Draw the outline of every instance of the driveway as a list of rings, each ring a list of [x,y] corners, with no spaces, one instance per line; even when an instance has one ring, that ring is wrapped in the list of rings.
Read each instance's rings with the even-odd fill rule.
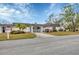
[[[34,33],[36,34],[38,38],[43,38],[54,37],[53,35],[42,33]]]
[[[32,39],[28,39],[16,40],[4,41],[0,41],[0,54],[3,55],[79,55],[79,35],[64,36],[53,36],[41,33],[36,33],[37,37],[37,38]]]

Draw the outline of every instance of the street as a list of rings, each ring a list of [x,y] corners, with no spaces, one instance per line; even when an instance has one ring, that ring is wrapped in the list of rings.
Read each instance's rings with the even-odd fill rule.
[[[36,33],[37,37],[37,38],[32,39],[28,39],[16,40],[0,41],[0,55],[79,55],[79,35],[75,35],[65,36],[53,36],[46,34],[40,33]]]

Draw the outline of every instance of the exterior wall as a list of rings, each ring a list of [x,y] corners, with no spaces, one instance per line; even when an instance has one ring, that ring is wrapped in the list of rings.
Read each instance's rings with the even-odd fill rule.
[[[26,32],[30,32],[30,27],[28,27],[23,30]]]
[[[30,32],[30,27],[26,27],[23,31],[28,32]],[[12,26],[12,31],[16,31],[20,29],[19,28],[13,27]]]
[[[46,30],[47,29],[50,31],[48,32],[53,31],[53,27],[44,27],[44,33]]]
[[[42,25],[41,28],[41,32],[44,32],[44,29]]]
[[[52,31],[53,31],[53,27],[49,27],[37,26],[41,28],[40,29],[36,29],[38,28],[34,26],[31,26],[31,32],[45,32],[48,28],[49,32]]]
[[[11,27],[7,28],[9,27],[5,27],[5,33],[13,31],[12,30],[12,28]]]
[[[11,32],[11,28],[8,28],[8,30],[7,29],[7,27],[5,27],[5,32],[4,33],[6,33],[8,31],[10,32]],[[4,26],[0,26],[0,33],[3,33],[3,29],[2,27]]]
[[[30,32],[33,33],[33,26],[30,27]]]
[[[20,29],[19,28],[13,27],[12,26],[12,31],[16,31]]]
[[[52,30],[54,28],[52,27],[46,27],[43,29],[48,29]]]
[[[2,33],[2,26],[0,26],[0,33]]]
[[[44,30],[43,26],[31,26],[31,32],[43,32]]]
[[[47,29],[50,31],[48,32],[53,31],[54,27],[50,26],[42,27],[44,26],[37,26],[38,27],[40,27],[40,29],[35,29],[32,27],[36,27],[36,26],[29,26],[31,27],[27,27],[23,30],[26,32],[32,32],[33,34],[34,30],[37,32],[45,32],[46,28]],[[10,27],[12,29],[8,30],[11,32],[12,31],[16,31],[20,29],[18,28],[17,28],[14,26]],[[56,30],[59,30],[61,28],[64,30],[64,28],[63,27],[56,27]],[[0,26],[0,33],[4,32],[3,31],[2,26]],[[7,29],[5,27],[5,32],[7,32]]]

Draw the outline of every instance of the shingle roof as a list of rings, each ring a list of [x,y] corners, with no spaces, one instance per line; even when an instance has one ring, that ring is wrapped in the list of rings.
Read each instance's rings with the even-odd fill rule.
[[[61,25],[57,24],[52,24],[49,23],[42,25],[46,27],[47,26],[52,26],[57,27]]]
[[[0,26],[12,26],[14,24],[0,24]]]
[[[43,27],[50,26],[57,27],[61,25],[57,24],[52,24],[48,23],[44,24],[36,24],[24,23],[15,23],[11,24],[0,24],[0,26],[15,26],[15,24],[27,24],[33,26],[45,26]]]

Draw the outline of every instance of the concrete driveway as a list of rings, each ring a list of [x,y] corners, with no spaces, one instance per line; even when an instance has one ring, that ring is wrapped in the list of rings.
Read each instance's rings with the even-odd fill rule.
[[[43,33],[34,33],[36,34],[38,38],[43,38],[54,37],[54,36],[49,34]]]
[[[45,34],[40,33],[36,33],[37,37],[38,38],[30,39],[17,40],[5,41],[0,41],[0,54],[3,55],[79,55],[79,35],[76,35],[72,36],[74,35],[70,36],[53,36]]]

